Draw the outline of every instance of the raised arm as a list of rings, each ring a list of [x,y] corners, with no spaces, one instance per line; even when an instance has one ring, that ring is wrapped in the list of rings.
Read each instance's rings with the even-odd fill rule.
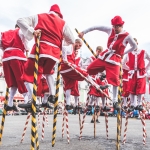
[[[20,37],[25,48],[25,51],[29,51],[29,47],[28,44],[29,42],[28,41],[23,34],[21,30],[19,30],[19,37]]]
[[[124,44],[126,44],[128,42],[130,44],[131,48],[130,48],[124,52],[124,55],[137,49],[137,45],[134,39],[129,35],[124,39]]]
[[[81,39],[84,35],[85,34],[92,31],[96,30],[104,32],[108,34],[109,36],[111,34],[112,30],[112,28],[107,26],[94,26],[92,27],[91,27],[83,31],[79,34],[79,36]]]
[[[36,15],[34,16],[27,17],[23,18],[19,18],[17,21],[17,24],[20,28],[25,36],[28,40],[32,40],[34,31],[36,31],[34,29],[37,24],[38,20],[38,16]]]
[[[64,27],[63,34],[64,40],[66,44],[67,45],[74,44],[75,43],[75,39],[72,32],[67,24],[65,24]]]

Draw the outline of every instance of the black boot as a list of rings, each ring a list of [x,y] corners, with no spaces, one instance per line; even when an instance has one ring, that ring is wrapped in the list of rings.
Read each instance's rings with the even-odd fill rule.
[[[135,110],[139,110],[139,106],[138,104],[135,108]]]
[[[94,120],[92,118],[91,123],[94,123]]]
[[[135,107],[133,106],[131,106],[128,110],[129,113],[133,111],[134,111]]]
[[[99,112],[100,111],[100,107],[97,105],[95,108],[96,112]]]
[[[55,96],[54,95],[50,95],[48,98],[48,100],[49,102],[54,104],[55,102]]]
[[[41,107],[52,109],[53,109],[52,105],[51,107],[48,101],[47,103],[43,103],[42,102]]]
[[[90,105],[88,105],[87,110],[90,111],[92,110],[92,106]]]
[[[110,86],[108,85],[100,85],[100,89],[103,90],[108,88]]]
[[[73,114],[76,115],[77,106],[73,108]]]
[[[138,108],[139,111],[143,111],[143,106],[141,105],[139,105]]]
[[[12,104],[14,105],[11,107],[7,105],[6,104],[5,110],[8,111],[13,111],[11,110],[18,112],[18,110],[16,106],[17,105]]]
[[[97,121],[95,122],[100,123],[98,119],[95,120]]]
[[[117,102],[113,103],[113,105],[114,109],[118,111],[120,108],[118,104],[118,102]]]
[[[107,106],[104,106],[103,111],[107,111],[106,112],[111,110],[111,108]]]
[[[25,112],[31,112],[32,110],[32,100],[27,103],[25,104],[18,104],[18,107],[23,108],[27,111]],[[36,112],[41,112],[41,111],[38,105],[36,103]]]
[[[73,109],[72,105],[66,105],[66,110],[69,110]]]

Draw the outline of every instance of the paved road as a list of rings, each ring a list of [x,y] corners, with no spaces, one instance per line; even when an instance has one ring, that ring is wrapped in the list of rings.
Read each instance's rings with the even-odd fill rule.
[[[87,116],[86,119],[84,128],[83,133],[83,137],[81,141],[78,140],[79,132],[79,130],[78,115],[69,115],[69,120],[70,140],[70,144],[67,144],[66,133],[64,138],[63,139],[61,138],[62,122],[62,115],[59,115],[58,114],[56,143],[54,148],[51,147],[52,126],[53,116],[49,114],[48,118],[49,122],[49,127],[45,126],[45,138],[43,142],[41,142],[41,128],[38,129],[39,135],[40,146],[40,150],[95,150],[115,150],[116,148],[116,126],[117,118],[113,117],[109,117],[109,137],[108,141],[106,138],[105,125],[105,118],[101,116],[99,119],[101,123],[97,123],[96,126],[96,137],[94,140],[93,135],[93,126],[94,126],[91,122],[90,124],[91,116]],[[30,148],[30,139],[31,137],[30,132],[31,134],[30,122],[27,130],[25,138],[23,144],[20,144],[20,141],[24,126],[26,118],[26,116],[7,116],[6,119],[2,141],[2,145],[0,146],[0,150],[29,150]],[[142,128],[141,121],[136,119],[129,119],[129,122],[127,136],[127,141],[125,145],[121,145],[121,150],[149,150],[150,148],[150,122],[148,119],[146,122],[147,128],[146,128],[148,136],[146,140],[146,144],[147,145],[143,146],[142,141],[143,140],[142,133]],[[124,129],[124,120],[126,119],[123,119],[123,131]],[[40,116],[41,121],[42,120],[42,116]],[[1,116],[0,119],[1,121]],[[122,141],[122,136],[121,139]]]

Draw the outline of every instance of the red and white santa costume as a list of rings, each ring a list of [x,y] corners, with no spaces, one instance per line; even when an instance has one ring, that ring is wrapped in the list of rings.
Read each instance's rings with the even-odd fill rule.
[[[94,105],[100,106],[99,94],[95,87],[94,87],[91,85],[90,84],[89,91],[87,94],[90,95],[89,105],[93,105],[94,102],[96,104]],[[98,83],[97,80],[98,82],[97,76],[92,76],[92,80],[96,83],[98,84]]]
[[[78,105],[80,93],[79,92],[79,84],[77,80],[76,81],[74,86],[74,90],[71,91],[71,95],[73,95],[75,100],[74,107],[76,107]],[[82,68],[82,59],[80,57],[76,56],[75,58],[75,62],[76,66],[79,66],[77,67]]]
[[[29,41],[33,38],[33,34],[35,30],[39,29],[41,30],[40,47],[39,57],[38,70],[38,84],[39,82],[43,73],[46,77],[46,78],[49,88],[49,90],[54,89],[54,84],[52,88],[49,86],[51,81],[50,73],[54,66],[56,62],[59,62],[61,46],[62,46],[62,43],[63,37],[68,44],[73,44],[74,42],[74,37],[70,29],[64,20],[62,19],[63,17],[60,11],[59,6],[55,4],[56,5],[51,6],[50,11],[51,12],[36,15],[25,18],[21,18],[17,20],[17,23]],[[34,65],[35,57],[36,45],[34,45],[32,49],[31,53],[25,67],[25,72],[23,76],[24,81],[29,85],[28,88],[32,89],[33,77]],[[49,92],[52,93],[50,94],[55,95],[54,90],[53,90]]]
[[[11,88],[8,102],[8,106],[12,107],[13,105],[13,99],[15,94],[17,90],[17,88],[19,92],[24,95],[25,104],[28,100],[28,95],[26,87],[25,88],[24,82],[21,78],[21,77],[24,72],[24,67],[26,60],[27,60],[25,54],[24,56],[24,51],[29,50],[28,43],[27,39],[25,37],[20,29],[16,29],[14,30],[10,30],[5,32],[1,32],[0,35],[0,47],[3,51],[3,58],[2,58],[4,74],[6,83],[9,88]]]
[[[79,96],[78,83],[78,81],[82,81],[85,79],[82,77],[66,64],[65,65],[64,61],[67,62],[71,63],[77,70],[85,76],[89,75],[85,72],[86,71],[80,69],[75,63],[75,57],[73,45],[68,45],[70,46],[63,46],[62,49],[62,55],[63,59],[61,65],[61,70],[60,72],[64,81],[64,85],[66,93],[66,99],[67,105],[70,105],[71,94],[75,96]]]
[[[106,105],[105,100],[106,102],[106,96],[99,91],[97,90],[92,86],[90,86],[90,91],[87,93],[92,96],[92,97],[89,104],[92,105],[94,100],[95,102],[96,100],[96,105],[99,106],[100,106],[100,98],[102,101],[102,107],[104,108]],[[108,83],[106,79],[102,80],[103,81],[100,80],[101,74],[97,74],[93,79],[98,85],[107,85]],[[102,91],[105,92],[108,96],[109,94],[108,89],[106,89]]]
[[[98,59],[97,59],[88,66],[87,70],[90,75],[94,75],[105,70],[106,70],[106,76],[108,83],[113,85],[113,102],[117,102],[118,101],[117,94],[118,94],[117,90],[117,86],[119,86],[119,83],[120,63],[123,56],[123,55],[136,49],[137,47],[136,43],[135,42],[128,32],[127,32],[123,30],[121,33],[117,34],[115,32],[114,28],[103,26],[94,26],[96,27],[92,27],[85,30],[82,32],[85,34],[91,31],[96,30],[102,31],[107,33],[108,35],[107,49],[102,52],[98,57]],[[112,19],[112,25],[116,25],[120,24],[123,25],[124,23],[121,18],[120,16],[117,16]],[[128,43],[130,44],[131,48],[125,52],[124,51]]]
[[[129,83],[128,90],[130,94],[131,105],[135,107],[136,107],[137,103],[137,100],[135,99],[135,95],[137,95],[138,101],[138,105],[142,105],[142,100],[146,91],[146,76],[145,65],[145,61],[143,60],[148,59],[146,60],[150,61],[150,57],[145,50],[138,49],[135,51],[129,52],[124,61],[125,62],[127,62],[129,67]]]
[[[123,70],[122,80],[123,82],[123,88],[122,86],[123,90],[122,94],[123,102],[124,106],[127,106],[127,98],[129,97],[129,93],[128,89],[129,83],[128,70],[124,69]]]
[[[123,59],[123,64],[122,63],[123,73],[122,77],[123,83],[123,90],[122,95],[124,107],[125,105],[127,108],[127,99],[129,96],[128,85],[129,87],[129,72],[128,74],[129,68],[126,62],[124,62],[125,59]]]

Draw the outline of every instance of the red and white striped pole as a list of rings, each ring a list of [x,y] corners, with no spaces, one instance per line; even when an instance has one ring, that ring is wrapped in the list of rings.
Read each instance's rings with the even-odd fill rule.
[[[38,114],[38,126],[40,129],[40,111]]]
[[[108,114],[109,113],[105,112],[105,118],[106,130],[106,135],[108,141]],[[107,97],[106,99],[106,107],[107,105]]]
[[[22,143],[24,139],[25,134],[27,129],[27,126],[31,115],[32,114],[28,113],[25,125],[22,136],[20,143]]]
[[[48,118],[46,111],[45,114],[45,118],[47,125],[47,127],[49,127]]]
[[[79,101],[79,97],[78,100],[78,108],[79,120],[79,125],[81,129],[81,118],[79,106],[80,106]]]
[[[82,136],[82,132],[84,124],[87,111],[87,107],[89,102],[89,94],[87,97],[86,104],[86,108],[85,108],[82,122],[80,130],[80,135],[79,140],[81,140]]]
[[[44,134],[45,122],[45,114],[46,108],[44,108],[43,115],[42,130],[42,137],[41,139],[43,142],[44,138]]]

